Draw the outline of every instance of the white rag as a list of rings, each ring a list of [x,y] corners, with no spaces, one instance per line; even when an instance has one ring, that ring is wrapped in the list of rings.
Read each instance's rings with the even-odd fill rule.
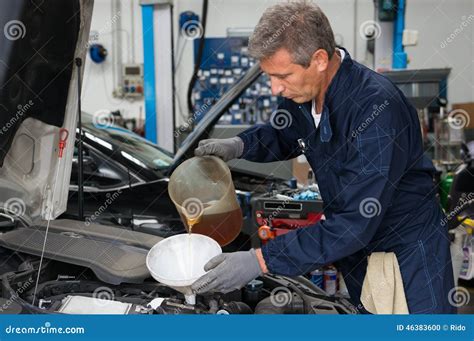
[[[367,272],[363,284],[361,294],[361,302],[366,310],[373,314],[409,314],[403,283],[399,266],[395,253],[375,252],[368,257],[368,261]]]

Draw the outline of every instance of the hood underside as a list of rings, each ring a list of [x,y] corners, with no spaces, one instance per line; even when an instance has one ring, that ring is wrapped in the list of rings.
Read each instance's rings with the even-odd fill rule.
[[[75,64],[76,58],[84,59],[87,47],[93,0],[50,0],[36,3],[29,0],[2,0],[0,4],[0,27],[4,27],[4,33],[0,37],[0,206],[7,212],[23,216],[32,220],[54,218],[66,210],[69,181],[75,134],[70,134],[70,139],[66,141],[63,157],[59,165],[58,151],[60,127],[75,133],[77,110],[77,68]]]
[[[191,134],[185,139],[175,155],[171,169],[171,172],[173,170],[186,159],[194,156],[194,150],[198,145],[199,141],[206,138],[213,126],[217,123],[220,118],[227,110],[238,98],[262,73],[259,62],[250,68],[242,78],[238,81],[212,106],[210,110],[196,126]]]

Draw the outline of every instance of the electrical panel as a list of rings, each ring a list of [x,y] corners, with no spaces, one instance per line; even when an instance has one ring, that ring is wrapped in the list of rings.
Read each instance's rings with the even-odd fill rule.
[[[143,64],[124,64],[122,74],[122,83],[123,81],[122,89],[124,97],[137,98],[142,98],[144,90],[143,83],[144,82],[143,77]]]
[[[256,61],[248,55],[248,37],[228,37],[226,38],[205,38],[201,67],[198,73],[198,79],[193,91],[193,97],[195,105],[194,110],[200,114],[195,116],[197,121],[203,118],[212,106],[235,82],[239,80]],[[271,94],[270,78],[263,73],[232,105],[228,111],[223,115],[218,123],[222,125],[239,124],[249,125],[268,122],[272,114],[277,108],[280,98]],[[200,40],[195,39],[194,44],[194,59],[196,63]]]

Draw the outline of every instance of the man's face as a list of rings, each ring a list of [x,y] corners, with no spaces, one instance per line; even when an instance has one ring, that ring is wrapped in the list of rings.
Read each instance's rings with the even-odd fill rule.
[[[269,75],[271,82],[271,87],[273,95],[279,95],[292,100],[297,103],[302,103],[307,102],[317,97],[321,89],[323,75],[327,67],[327,56],[326,63],[321,64],[320,50],[316,51],[308,68],[306,68],[298,64],[293,63],[291,55],[287,50],[282,48],[270,57],[265,59],[261,60],[261,68],[265,73]]]

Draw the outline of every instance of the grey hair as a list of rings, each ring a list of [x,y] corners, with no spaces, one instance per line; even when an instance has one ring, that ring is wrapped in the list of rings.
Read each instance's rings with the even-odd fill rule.
[[[249,54],[260,61],[270,57],[281,48],[284,48],[290,52],[294,63],[307,67],[310,65],[312,56],[316,50],[321,49],[325,50],[328,54],[329,58],[333,56],[336,46],[334,35],[328,19],[318,5],[303,1],[276,4],[266,9],[249,40]]]

